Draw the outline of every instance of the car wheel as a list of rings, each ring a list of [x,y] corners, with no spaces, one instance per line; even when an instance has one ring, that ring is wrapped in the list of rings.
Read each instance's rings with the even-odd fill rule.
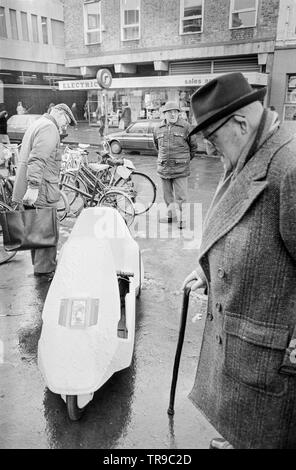
[[[118,141],[113,141],[110,143],[111,151],[112,153],[116,154],[120,154],[122,150],[122,148]]]

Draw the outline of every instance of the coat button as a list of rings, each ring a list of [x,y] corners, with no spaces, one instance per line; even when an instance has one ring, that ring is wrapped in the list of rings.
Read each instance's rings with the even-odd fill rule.
[[[220,268],[219,267],[217,273],[219,278],[221,279],[225,276],[225,272],[224,269]]]
[[[222,311],[222,304],[218,302],[216,304],[216,309],[220,314]]]
[[[215,337],[218,344],[222,344],[222,340],[221,336],[217,334],[216,337]]]

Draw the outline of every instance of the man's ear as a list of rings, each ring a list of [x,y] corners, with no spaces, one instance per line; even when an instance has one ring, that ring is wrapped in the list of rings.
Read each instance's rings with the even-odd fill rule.
[[[246,118],[242,116],[236,115],[235,114],[234,118],[239,125],[240,125],[241,129],[243,135],[247,133],[249,133],[248,132],[250,128],[249,124]]]

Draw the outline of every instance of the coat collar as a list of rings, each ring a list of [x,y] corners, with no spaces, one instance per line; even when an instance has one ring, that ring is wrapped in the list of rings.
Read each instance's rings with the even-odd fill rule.
[[[183,127],[182,122],[181,123],[180,118],[178,118],[177,122],[173,124],[171,124],[171,127],[176,126]],[[167,123],[165,119],[163,120],[162,120],[159,127],[161,128],[162,127],[167,127],[168,124]]]
[[[44,116],[42,117],[44,117],[49,120],[53,122],[57,128],[57,129],[59,133],[59,127],[55,119],[50,114],[46,113],[42,115]]]
[[[237,224],[252,204],[265,189],[268,185],[266,178],[267,172],[272,159],[276,152],[289,142],[292,138],[288,136],[280,129],[268,139],[256,154],[251,158],[232,183],[221,199],[213,209],[208,218],[204,228],[202,242],[200,250],[199,259],[201,259],[211,247]]]

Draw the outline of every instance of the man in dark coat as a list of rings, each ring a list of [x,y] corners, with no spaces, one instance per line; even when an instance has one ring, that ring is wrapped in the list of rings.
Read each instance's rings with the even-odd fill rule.
[[[7,122],[8,114],[5,108],[5,107],[4,103],[1,103],[0,106],[0,143],[7,144],[11,143],[10,142],[7,132]]]
[[[182,229],[185,228],[184,212],[181,206],[187,202],[187,193],[188,177],[190,174],[190,160],[194,157],[197,150],[196,138],[188,136],[192,128],[189,123],[180,118],[180,112],[179,105],[175,102],[168,101],[163,108],[164,120],[155,128],[154,135],[154,142],[155,146],[158,151],[157,171],[161,179],[164,200],[167,207],[167,216],[160,219],[160,222],[173,223],[175,209],[177,209],[178,221],[178,228]]]
[[[131,121],[131,109],[126,101],[123,106],[123,112],[122,110],[121,120],[123,121],[124,125],[124,129],[125,129],[130,125]]]
[[[61,129],[71,125],[76,125],[76,121],[69,107],[64,102],[56,105],[51,109],[50,114],[46,113],[32,124],[25,133],[22,142],[19,164],[17,170],[13,193],[13,201],[19,204],[38,207],[56,207],[58,201],[60,197],[59,184],[59,179],[61,163],[60,140]],[[55,271],[57,247],[52,247],[48,248],[32,250],[32,260],[34,267],[34,275],[44,275],[51,277]]]
[[[184,285],[193,280],[192,289],[207,287],[208,295],[207,316],[195,382],[189,397],[227,441],[212,440],[212,448],[296,448],[296,442],[296,142],[294,136],[278,120],[276,112],[263,108],[261,101],[266,90],[253,90],[240,72],[217,77],[195,92],[192,98],[192,106],[197,124],[193,132],[201,132],[221,154],[225,172],[219,184],[205,221],[198,268],[185,279]]]

